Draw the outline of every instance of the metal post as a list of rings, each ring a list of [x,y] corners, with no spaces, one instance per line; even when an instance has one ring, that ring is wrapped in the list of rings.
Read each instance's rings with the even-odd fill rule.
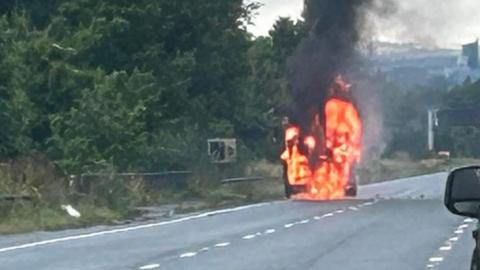
[[[430,109],[432,110],[428,110],[428,150],[430,151],[434,151],[435,149],[435,127],[439,126],[438,125],[437,114],[438,109]]]

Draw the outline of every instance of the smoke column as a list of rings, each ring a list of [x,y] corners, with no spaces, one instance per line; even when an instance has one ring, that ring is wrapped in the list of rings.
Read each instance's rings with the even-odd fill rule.
[[[289,61],[289,67],[291,71],[291,82],[294,100],[292,119],[304,128],[310,123],[310,109],[321,111],[326,100],[329,87],[337,74],[345,74],[355,59],[357,45],[360,40],[361,32],[364,22],[364,8],[369,5],[371,1],[348,0],[306,0],[304,14],[306,26],[309,32],[308,36],[301,44]]]

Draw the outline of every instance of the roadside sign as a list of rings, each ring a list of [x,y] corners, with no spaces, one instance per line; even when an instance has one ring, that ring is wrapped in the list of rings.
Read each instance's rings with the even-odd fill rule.
[[[211,139],[207,140],[208,146],[208,154],[212,163],[232,163],[236,162],[237,154],[236,143],[236,139],[226,138],[222,139],[218,138],[216,139]]]

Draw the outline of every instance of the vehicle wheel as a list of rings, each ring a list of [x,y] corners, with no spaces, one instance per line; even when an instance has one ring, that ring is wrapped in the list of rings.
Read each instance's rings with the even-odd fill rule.
[[[290,184],[286,175],[283,177],[284,183],[284,187],[285,197],[288,199],[290,199],[293,194],[293,188]]]
[[[358,192],[358,186],[357,188],[358,179],[358,175],[355,170],[351,170],[353,171],[353,175],[352,175],[348,184],[345,190],[345,195],[348,197],[356,197]]]
[[[354,186],[350,186],[346,188],[345,193],[346,196],[351,197],[356,197],[357,195],[357,187],[355,184]]]
[[[285,197],[288,199],[290,199],[293,194],[293,188],[290,184],[288,180],[287,168],[287,164],[284,162],[282,162],[283,170],[283,175],[284,187]]]
[[[285,183],[285,197],[288,199],[290,199],[292,195],[293,191],[291,186],[287,183]]]

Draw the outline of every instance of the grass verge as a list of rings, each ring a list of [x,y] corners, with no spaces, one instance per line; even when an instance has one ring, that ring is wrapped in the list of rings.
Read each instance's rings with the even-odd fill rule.
[[[90,226],[96,224],[109,224],[113,221],[128,217],[124,214],[110,209],[104,206],[100,206],[96,205],[92,202],[86,201],[81,201],[74,207],[83,215],[79,218],[75,218],[69,215],[61,207],[61,205],[36,204],[31,202],[4,204],[1,211],[2,219],[0,223],[0,234],[7,234],[22,233],[41,230],[48,231],[71,228],[78,228]]]
[[[73,199],[63,196],[53,196],[54,199],[45,200],[51,196],[40,196],[31,201],[17,202],[0,202],[0,235],[29,232],[42,230],[47,231],[71,228],[79,228],[102,224],[107,225],[138,216],[140,212],[136,210],[138,206],[147,205],[155,205],[159,206],[167,204],[175,206],[175,213],[186,213],[235,206],[250,203],[275,200],[283,198],[282,166],[264,161],[259,161],[246,166],[244,175],[265,177],[263,181],[226,184],[222,185],[215,181],[211,181],[206,185],[200,184],[194,179],[186,189],[181,191],[163,190],[157,193],[147,192],[148,188],[137,181],[126,184],[114,179],[105,180],[96,193],[85,197]],[[454,159],[448,160],[432,159],[417,161],[406,159],[387,159],[364,164],[359,170],[361,184],[365,184],[449,170],[455,167],[476,164],[480,164],[480,160],[472,159]],[[61,207],[62,203],[70,203],[83,215],[79,218],[70,217]],[[44,195],[47,191],[40,191]],[[53,186],[58,189],[58,184]],[[48,195],[53,191],[49,190]],[[50,203],[41,203],[45,201]]]

